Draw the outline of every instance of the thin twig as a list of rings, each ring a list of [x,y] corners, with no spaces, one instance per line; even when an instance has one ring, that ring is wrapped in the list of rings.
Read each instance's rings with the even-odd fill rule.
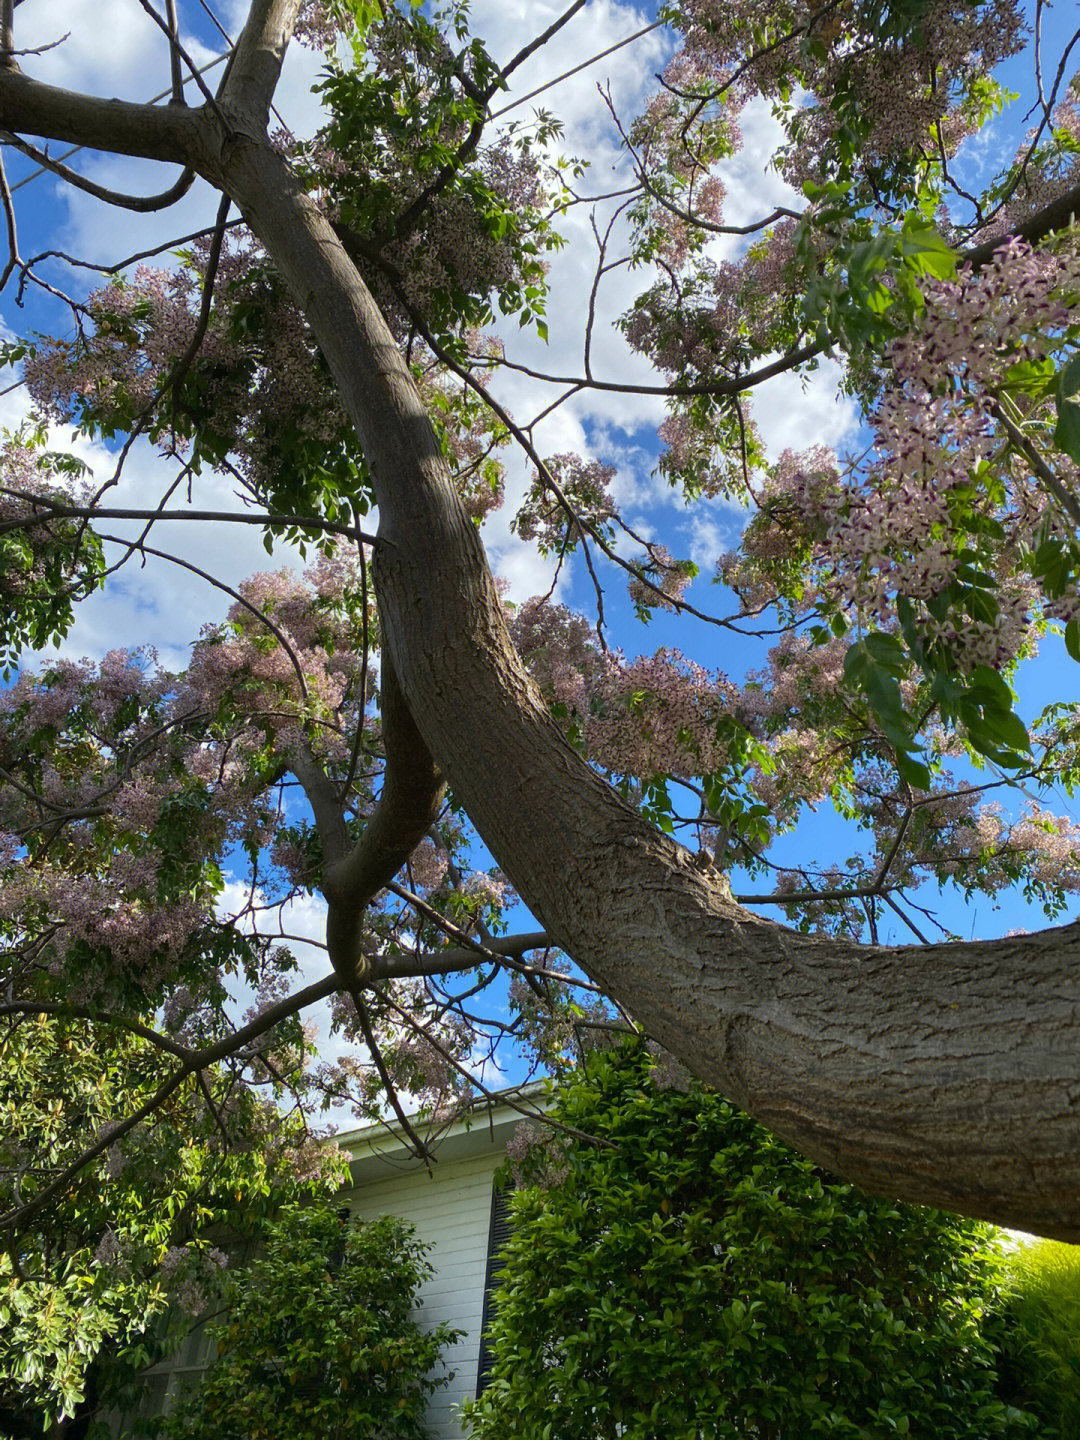
[[[150,0],[139,0],[140,5],[148,15],[169,40],[171,50],[183,60],[189,71],[191,76],[209,106],[222,126],[225,136],[232,137],[232,128],[227,118],[221,110],[213,93],[203,80],[201,70],[194,62],[177,37],[171,34],[168,22],[159,15]]]
[[[231,1140],[220,1113],[214,1102],[205,1078],[205,1072],[201,1070],[197,1072],[197,1082],[210,1112],[227,1148],[231,1145]]]
[[[165,391],[171,391],[175,415],[176,394],[181,382],[186,376],[204,340],[212,311],[213,294],[221,253],[228,214],[232,202],[230,196],[223,193],[220,199],[203,277],[200,309],[190,342],[176,363],[171,369],[161,393],[155,397],[155,403],[159,403]]]
[[[498,83],[504,86],[507,78],[534,53],[540,49],[584,7],[586,0],[573,0],[572,4],[547,29],[523,46],[499,72]]]
[[[395,1086],[387,1069],[370,1023],[365,1005],[358,991],[353,991],[352,996],[358,1022],[373,1063],[382,1081],[387,1098],[404,1133],[410,1142],[417,1157],[423,1160],[430,1175],[434,1157],[416,1132],[402,1106]]]
[[[128,256],[121,261],[110,263],[91,262],[58,249],[51,249],[41,252],[27,260],[27,266],[33,266],[47,259],[58,259],[73,268],[85,269],[106,275],[117,273],[140,261],[157,256],[166,251],[174,251],[179,247],[192,241],[209,237],[214,233],[215,227],[210,225],[180,237],[174,238]],[[225,228],[230,231],[243,228],[245,223],[241,217],[228,222]]]
[[[548,81],[492,113],[489,119],[495,119],[524,104],[562,82],[664,25],[665,21],[655,21]],[[502,72],[504,78],[520,61],[516,60]],[[569,14],[556,24],[563,24],[570,18]],[[546,34],[539,39],[543,41],[550,37]],[[533,42],[533,49],[538,42]]]

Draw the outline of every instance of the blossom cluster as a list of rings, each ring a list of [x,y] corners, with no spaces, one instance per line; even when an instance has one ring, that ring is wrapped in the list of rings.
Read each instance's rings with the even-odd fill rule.
[[[749,356],[773,349],[779,329],[789,317],[792,301],[795,222],[786,219],[771,226],[765,236],[746,251],[738,261],[716,261],[704,256],[695,260],[690,274],[681,274],[677,283],[666,277],[640,297],[621,324],[630,346],[648,357],[666,374],[688,384],[739,368]]]
[[[826,449],[784,453],[755,493],[756,507],[739,552],[722,559],[720,573],[749,607],[784,596],[806,612],[814,603],[828,604],[854,622],[884,630],[894,625],[898,596],[914,605],[923,642],[969,673],[978,664],[1004,669],[1035,647],[1043,617],[1072,618],[1076,595],[1043,596],[1030,569],[1031,537],[1043,528],[1064,535],[1067,520],[1032,455],[1042,453],[1061,490],[1080,494],[1080,474],[1069,455],[1047,453],[1048,391],[1045,381],[1068,350],[1075,298],[1080,288],[1080,256],[1071,249],[1037,250],[1013,239],[978,270],[965,269],[953,280],[928,282],[925,309],[909,330],[891,343],[886,352],[886,380],[870,420],[875,444],[863,461],[842,467]],[[1028,448],[1017,447],[1002,430],[1002,406],[1012,406]],[[981,610],[972,610],[965,599],[974,574],[988,597]]]
[[[535,540],[542,553],[560,553],[577,545],[583,537],[585,526],[608,534],[617,511],[610,487],[615,475],[614,468],[595,460],[587,461],[572,452],[549,457],[545,464],[546,470],[558,488],[559,494],[539,472],[534,472],[531,486],[515,518],[514,527],[523,540]]]
[[[677,608],[677,604],[695,576],[696,568],[691,562],[675,560],[670,551],[663,545],[651,543],[647,546],[648,559],[641,569],[641,576],[631,580],[628,586],[628,593],[641,614],[656,609],[671,611]]]
[[[688,0],[681,6],[685,43],[669,64],[664,79],[674,90],[730,88],[743,101],[756,93],[777,97],[784,95],[795,78],[818,102],[797,112],[796,132],[802,156],[818,156],[837,126],[833,98],[845,95],[865,127],[861,145],[866,158],[891,157],[926,145],[931,132],[964,98],[967,88],[1020,48],[1026,36],[1024,18],[1015,0],[991,0],[984,4],[958,5],[952,0],[933,0],[919,9],[919,23],[886,38],[880,32],[879,11],[854,4],[799,6],[767,0]],[[800,163],[793,147],[791,163],[797,169]]]
[[[550,227],[548,187],[540,163],[543,133],[478,140],[484,117],[474,98],[493,77],[495,68],[476,41],[456,52],[447,36],[462,40],[466,19],[464,6],[454,5],[434,18],[410,8],[385,7],[378,21],[352,36],[358,63],[346,68],[334,56],[318,86],[331,117],[312,140],[293,147],[292,155],[324,210],[338,226],[394,331],[403,339],[416,333],[416,318],[449,341],[465,327],[489,321],[488,297],[494,294],[517,310],[525,292],[539,301],[546,269],[540,253],[558,243]]]
[[[84,306],[92,324],[71,340],[53,338],[40,342],[24,362],[24,381],[42,418],[77,423],[91,433],[141,425],[170,454],[218,463],[223,449],[252,497],[272,510],[308,514],[368,503],[359,444],[305,317],[249,233],[241,228],[225,237],[214,274],[213,303],[203,331],[198,330],[204,287],[208,280],[209,243],[196,240],[184,265],[173,273],[140,266],[131,276],[89,294]],[[430,355],[417,374],[466,497],[478,519],[499,503],[501,473],[489,455],[496,426],[471,393],[452,386]],[[498,346],[473,333],[475,348],[497,358]],[[185,369],[176,368],[197,334],[200,347]],[[11,485],[31,488],[13,464]]]
[[[83,955],[81,977],[71,985],[90,996],[112,975],[125,975],[149,997],[181,981],[171,1000],[180,1027],[198,1025],[199,1008],[182,1005],[187,965],[199,963],[201,988],[214,968],[197,959],[201,939],[214,923],[220,859],[231,845],[262,853],[273,850],[284,816],[267,789],[298,749],[342,770],[350,763],[356,726],[363,726],[370,694],[358,693],[363,663],[357,605],[362,604],[357,561],[335,551],[320,554],[304,578],[287,571],[252,577],[223,625],[203,632],[186,672],[178,676],[157,669],[151,653],[113,651],[97,663],[61,659],[39,675],[26,672],[0,694],[0,749],[5,757],[0,814],[6,842],[0,919],[51,973],[71,973],[72,955]],[[353,779],[350,797],[359,816],[371,803],[371,768]]]

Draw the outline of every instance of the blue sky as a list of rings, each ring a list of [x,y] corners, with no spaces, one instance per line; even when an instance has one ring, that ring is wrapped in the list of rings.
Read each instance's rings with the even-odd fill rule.
[[[571,449],[621,462],[620,487],[634,497],[628,514],[634,524],[702,564],[702,574],[687,598],[709,612],[728,613],[730,602],[710,581],[715,553],[736,543],[743,516],[727,502],[713,502],[691,513],[651,478],[659,404],[612,396],[585,396],[566,405],[537,430],[541,454]],[[33,63],[33,71],[61,83],[144,99],[167,86],[169,73],[155,32],[122,0],[37,0],[18,14],[27,46],[50,42],[69,30],[73,38]],[[137,217],[108,210],[85,197],[72,197],[49,175],[19,188],[20,242],[25,255],[53,246],[106,262],[210,222],[215,200],[204,185],[166,216]],[[109,595],[89,602],[68,648],[96,655],[116,645],[154,643],[168,666],[180,665],[202,622],[219,616],[224,605],[163,565],[124,574]],[[540,102],[567,120],[565,152],[588,155],[592,163],[588,186],[610,189],[623,163],[595,83],[610,80],[622,114],[633,114],[665,56],[666,41],[658,31],[546,94]],[[785,376],[756,405],[763,436],[773,458],[786,446],[858,444],[857,415],[836,390],[837,370],[827,364],[805,382]],[[765,662],[762,646],[690,620],[658,616],[645,628],[634,619],[621,575],[611,574],[606,602],[612,637],[630,657],[665,643],[736,679]],[[552,270],[552,343],[517,348],[517,357],[573,373],[579,358],[581,314],[589,276],[587,216],[579,209],[566,220],[572,242]],[[654,19],[655,8],[596,0],[515,77],[512,100]],[[732,168],[729,207],[733,218],[794,198],[777,175],[762,169],[773,122],[759,106],[744,123],[747,146]],[[508,476],[511,504],[485,531],[494,569],[509,580],[516,600],[548,588],[552,569],[512,536],[507,522],[528,481],[528,466],[514,461]],[[1041,912],[1016,897],[968,902],[927,891],[924,896],[952,932],[975,937],[1045,925]],[[561,6],[485,1],[472,5],[475,30],[503,57],[545,26]],[[1056,640],[1048,640],[1038,660],[1024,667],[1018,683],[1024,709],[1030,715],[1049,699],[1080,699],[1080,672]],[[189,534],[177,538],[178,553],[213,560],[232,581],[267,565],[257,533],[238,537]],[[852,848],[851,827],[823,806],[777,847],[777,859],[842,856]],[[980,181],[1013,153],[1027,126],[1021,102],[996,121],[969,160],[968,175]],[[291,55],[280,95],[285,119],[299,134],[311,129],[316,109],[307,92],[319,60],[302,50]],[[74,160],[96,178],[127,189],[160,189],[173,172],[140,162],[84,155]],[[68,324],[61,306],[32,289],[20,311],[7,292],[2,319],[13,333]],[[146,503],[168,483],[151,449],[137,446],[123,488],[130,504]],[[614,331],[598,330],[596,367],[609,375],[643,374],[642,363]],[[200,62],[219,52],[219,40],[201,8],[184,5],[185,40]],[[498,392],[521,420],[543,405],[535,387],[507,376]],[[593,597],[579,562],[562,574],[557,598],[588,612]],[[1056,54],[1074,16],[1069,5],[1045,12],[1046,53]],[[600,296],[602,321],[615,319],[633,296],[621,278]],[[59,265],[46,273],[69,289],[93,282]],[[16,393],[0,401],[0,420],[14,424],[24,403]],[[230,504],[228,483],[204,481],[203,499]],[[99,471],[110,463],[105,448],[80,443],[79,450]],[[17,186],[31,166],[8,151],[9,181]],[[322,916],[314,901],[297,920],[317,935]],[[241,0],[223,0],[220,18],[231,27],[242,8]],[[908,938],[900,926],[883,925],[882,939],[899,942]],[[1006,84],[1028,83],[1013,67],[1005,67]],[[478,845],[473,860],[482,867],[490,861]],[[1061,796],[1063,812],[1076,815],[1076,805]]]

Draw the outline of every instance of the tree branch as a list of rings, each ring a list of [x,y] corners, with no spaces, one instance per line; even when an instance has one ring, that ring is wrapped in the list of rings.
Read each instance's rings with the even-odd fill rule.
[[[170,43],[171,103],[182,105],[186,103],[184,95],[183,78],[180,61],[179,35],[176,0],[165,0],[167,31]]]
[[[254,136],[264,134],[275,89],[301,0],[253,0],[247,20],[236,44],[228,74],[219,93],[220,103],[240,129]]]
[[[59,1002],[33,1001],[0,1002],[0,1016],[33,1015],[54,1015],[61,1018],[79,1019],[125,1030],[144,1039],[149,1043],[180,1059],[187,1059],[192,1053],[191,1049],[141,1022],[126,1017],[109,1014],[100,1014],[88,1006]]]
[[[1080,209],[1080,184],[1071,188],[1026,219],[1011,225],[1007,232],[958,252],[960,261],[971,265],[973,269],[979,269],[990,261],[998,249],[1013,236],[1034,245],[1048,236],[1073,224]]]
[[[538,949],[553,948],[545,931],[525,933],[510,937],[490,937],[483,946],[452,947],[423,954],[404,954],[379,957],[373,964],[368,978],[372,982],[448,974],[472,969],[485,960],[497,962],[504,960],[517,961],[527,952]],[[536,973],[535,967],[521,967]]]
[[[160,521],[218,522],[269,527],[277,525],[318,530],[376,546],[383,542],[377,535],[319,517],[285,514],[195,510],[149,510],[93,506],[69,506],[45,496],[34,495],[0,485],[0,493],[14,496],[27,503],[45,507],[42,514],[16,518],[0,523],[0,534],[9,530],[30,528],[56,518],[99,519],[122,519]]]
[[[51,157],[47,153],[10,132],[0,132],[0,141],[11,146],[76,188],[107,204],[140,213],[153,213],[169,207],[184,196],[194,183],[195,173],[191,168],[185,168],[174,184],[165,191],[153,196],[137,196],[125,194],[100,185]]]
[[[213,167],[214,141],[204,112],[200,109],[142,104],[81,94],[35,81],[13,66],[0,69],[0,128],[21,135],[28,134],[98,150],[176,164],[202,172]]]
[[[386,763],[381,794],[359,842],[350,852],[325,866],[322,889],[328,903],[327,940],[331,961],[351,983],[367,974],[371,962],[360,948],[363,914],[375,894],[400,870],[437,817],[446,785],[426,746],[401,693],[391,658],[383,651],[381,674],[381,716]]]

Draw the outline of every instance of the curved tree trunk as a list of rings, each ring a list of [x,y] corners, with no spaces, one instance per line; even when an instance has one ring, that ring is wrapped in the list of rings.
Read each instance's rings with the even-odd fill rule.
[[[191,165],[231,195],[291,286],[313,327],[371,463],[380,510],[376,581],[384,638],[413,719],[437,766],[531,910],[565,949],[683,1062],[810,1156],[872,1190],[950,1208],[1071,1240],[1080,1240],[1080,926],[988,943],[881,949],[798,935],[738,908],[721,882],[693,868],[685,851],[644,823],[563,741],[509,641],[477,532],[464,513],[410,375],[377,307],[327,222],[265,138],[265,112],[297,0],[255,0],[232,69],[227,131],[211,111],[129,105],[58,91],[0,67],[0,125],[25,133]]]
[[[870,1189],[1073,1240],[1080,1239],[1080,1029],[1080,926],[988,943],[885,949],[798,935],[739,908],[719,879],[698,872],[686,851],[645,823],[565,743],[512,647],[476,529],[465,514],[400,351],[371,296],[327,223],[278,157],[262,145],[245,145],[226,168],[225,183],[305,308],[371,463],[381,515],[375,574],[384,637],[417,727],[485,842],[538,919],[576,961],[689,1067],[808,1155]]]

